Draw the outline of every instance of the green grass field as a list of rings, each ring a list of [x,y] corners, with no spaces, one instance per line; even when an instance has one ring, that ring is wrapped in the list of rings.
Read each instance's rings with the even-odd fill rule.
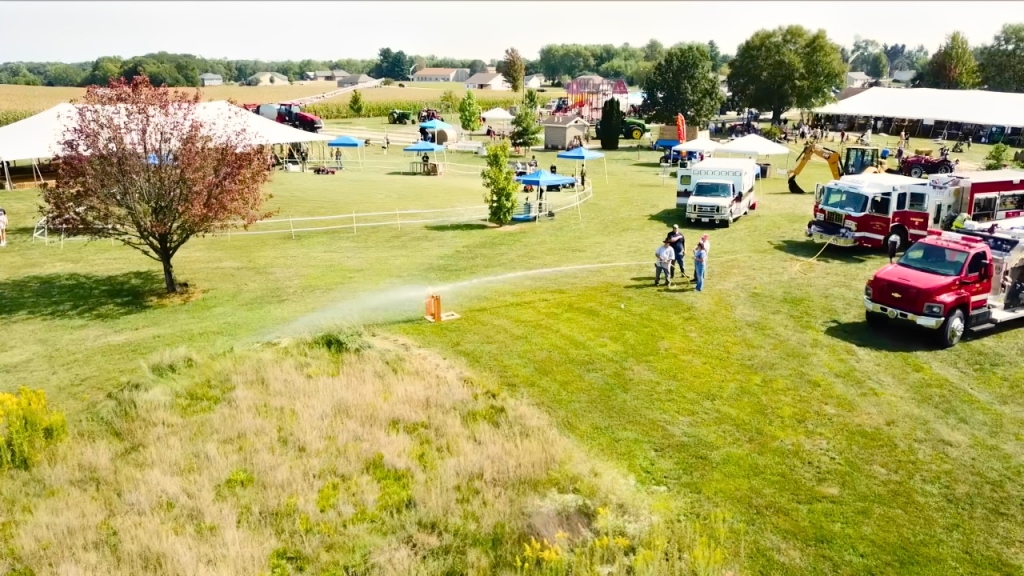
[[[72,429],[89,430],[103,394],[142,372],[142,359],[182,346],[206,355],[247,347],[290,326],[308,327],[343,320],[367,323],[467,364],[480,384],[504,390],[542,408],[559,429],[584,448],[634,475],[641,486],[660,489],[696,519],[723,512],[745,528],[727,550],[745,574],[1014,574],[1024,568],[1024,491],[1019,480],[1024,472],[1023,332],[1005,330],[938,352],[911,330],[880,334],[867,330],[860,301],[864,281],[886,261],[882,255],[829,249],[810,262],[820,248],[802,239],[813,198],[788,194],[784,177],[765,180],[758,210],[727,229],[709,231],[713,245],[705,293],[652,287],[654,249],[679,216],[674,209],[674,183],[657,177],[657,153],[630,149],[609,154],[607,184],[599,161],[589,166],[596,194],[581,210],[549,221],[497,230],[479,226],[389,227],[368,230],[193,240],[175,259],[177,274],[199,291],[199,298],[180,305],[156,300],[162,286],[157,263],[110,243],[44,245],[29,242],[37,196],[32,190],[0,193],[11,220],[10,244],[0,252],[0,391],[22,384],[45,389],[55,404],[67,410]],[[328,176],[276,173],[269,187],[281,216],[325,215],[361,209],[406,209],[480,202],[483,192],[478,176],[450,174],[432,181],[374,170]],[[437,326],[421,321],[420,288],[529,270],[598,263],[637,264],[474,283],[445,295],[445,305],[463,318]],[[828,179],[825,165],[815,159],[800,178],[805,186]],[[683,226],[690,247],[702,231]],[[370,159],[383,162],[379,149],[370,148]],[[537,154],[544,167],[553,154]],[[463,154],[459,162],[480,163]]]

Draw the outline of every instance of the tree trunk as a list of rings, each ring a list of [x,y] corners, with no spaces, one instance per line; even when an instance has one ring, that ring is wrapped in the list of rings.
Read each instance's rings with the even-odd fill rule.
[[[176,293],[177,289],[176,282],[173,273],[173,269],[170,256],[161,255],[161,260],[163,267],[165,286],[168,293]]]
[[[772,124],[778,124],[781,120],[783,111],[779,109],[772,109]]]

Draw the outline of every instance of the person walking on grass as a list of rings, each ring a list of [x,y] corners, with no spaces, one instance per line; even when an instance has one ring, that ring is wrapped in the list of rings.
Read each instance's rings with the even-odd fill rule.
[[[675,253],[667,239],[655,252],[656,258],[656,277],[654,285],[655,287],[659,286],[660,280],[663,273],[667,287],[671,287],[671,269]]]
[[[668,234],[666,240],[670,244],[674,251],[674,262],[679,268],[682,277],[686,277],[684,261],[685,245],[685,239],[679,229],[677,223]],[[674,266],[671,273],[674,279]]]
[[[695,285],[695,290],[699,292],[703,292],[704,282],[705,268],[707,253],[703,242],[698,242],[694,252],[694,270],[696,286]]]
[[[0,247],[5,247],[7,243],[6,238],[6,230],[8,223],[8,218],[6,212],[3,208],[0,208]]]

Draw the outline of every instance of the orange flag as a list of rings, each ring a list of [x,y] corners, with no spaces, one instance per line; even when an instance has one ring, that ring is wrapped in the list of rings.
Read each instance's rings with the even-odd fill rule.
[[[686,143],[685,126],[685,120],[682,114],[677,114],[676,125],[678,139],[680,143]]]

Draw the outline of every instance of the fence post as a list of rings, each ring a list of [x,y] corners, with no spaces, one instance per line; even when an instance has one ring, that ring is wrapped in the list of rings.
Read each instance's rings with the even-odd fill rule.
[[[64,227],[62,227],[61,232],[61,240],[60,245],[62,250],[64,246],[65,232]]]
[[[397,209],[396,211],[396,217],[398,225],[398,230],[401,231],[401,224],[400,213]]]
[[[289,222],[292,240],[293,239],[294,241],[295,237],[295,233],[292,218],[289,218]]]
[[[230,227],[227,230],[227,236],[229,242],[231,240]]]
[[[354,210],[352,214],[353,228],[353,233],[355,234],[357,229],[356,216],[356,214]]]

